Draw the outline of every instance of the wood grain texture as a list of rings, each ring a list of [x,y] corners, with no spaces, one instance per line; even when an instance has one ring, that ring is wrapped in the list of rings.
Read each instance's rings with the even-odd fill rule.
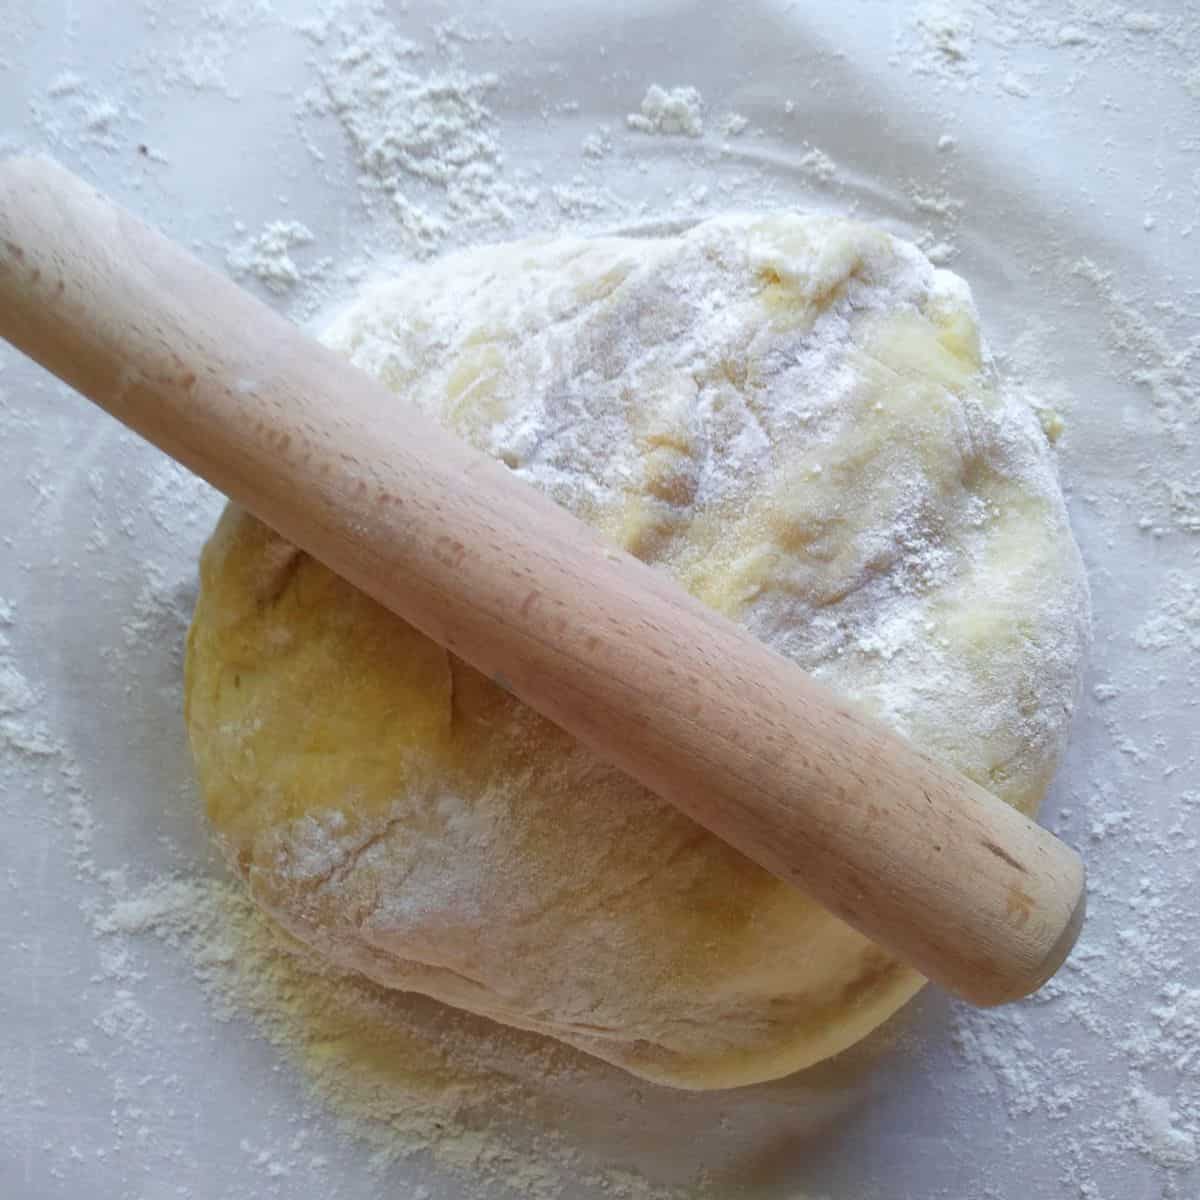
[[[982,1005],[1012,1000],[1037,988],[1058,968],[1075,940],[1084,910],[1084,870],[1076,854],[1040,827],[949,768],[929,758],[643,564],[607,545],[570,514],[440,428],[263,305],[46,158],[19,158],[0,164],[0,334],[301,547],[754,859],[941,984]]]

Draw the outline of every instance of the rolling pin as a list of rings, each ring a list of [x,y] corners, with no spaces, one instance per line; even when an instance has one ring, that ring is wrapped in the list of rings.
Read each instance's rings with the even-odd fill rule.
[[[565,510],[429,420],[286,320],[48,159],[24,156],[0,163],[0,335],[326,565],[758,863],[936,982],[982,1006],[1013,1000],[1039,988],[1063,962],[1079,931],[1086,899],[1080,857],[1055,837],[960,774],[929,757],[641,562],[611,546]]]

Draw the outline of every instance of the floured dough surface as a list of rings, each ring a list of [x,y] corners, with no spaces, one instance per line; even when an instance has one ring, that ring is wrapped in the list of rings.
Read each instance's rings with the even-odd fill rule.
[[[416,404],[726,615],[1014,805],[1035,810],[1062,750],[1087,637],[1087,591],[1043,431],[1023,398],[1004,391],[983,355],[968,288],[903,241],[850,221],[781,214],[711,220],[676,238],[535,241],[466,251],[368,288],[328,329],[326,340],[398,394],[392,421]],[[370,978],[563,1039],[648,1079],[693,1088],[732,1086],[783,1075],[839,1051],[878,1025],[919,989],[920,977],[598,759],[494,685],[233,506],[207,545],[187,662],[187,720],[209,814],[227,852],[259,903],[293,935]]]

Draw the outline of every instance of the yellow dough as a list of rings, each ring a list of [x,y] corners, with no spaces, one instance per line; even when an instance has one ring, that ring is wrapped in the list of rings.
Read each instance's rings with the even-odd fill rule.
[[[903,241],[848,221],[784,214],[711,220],[677,237],[544,240],[471,250],[374,285],[335,320],[325,339],[398,394],[379,422],[403,421],[409,403],[433,415],[637,555],[659,564],[692,592],[1008,801],[1032,812],[1042,797],[1065,738],[1087,636],[1087,592],[1044,434],[1025,400],[1002,387],[982,350],[968,288]],[[187,660],[187,722],[209,814],[222,844],[259,904],[286,930],[345,968],[572,1044],[648,1079],[686,1088],[726,1087],[777,1077],[844,1049],[889,1016],[921,987],[916,974],[602,762],[484,678],[232,506],[206,547]]]

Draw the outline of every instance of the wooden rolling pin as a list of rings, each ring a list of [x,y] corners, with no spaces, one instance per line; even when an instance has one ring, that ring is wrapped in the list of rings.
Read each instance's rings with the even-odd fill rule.
[[[1042,828],[951,769],[931,759],[636,559],[607,545],[577,519],[462,442],[49,159],[25,157],[0,163],[0,335],[364,591],[503,686],[753,859],[931,978],[979,1005],[1013,1000],[1039,987],[1061,964],[1076,938],[1084,909],[1084,870],[1077,855]]]

